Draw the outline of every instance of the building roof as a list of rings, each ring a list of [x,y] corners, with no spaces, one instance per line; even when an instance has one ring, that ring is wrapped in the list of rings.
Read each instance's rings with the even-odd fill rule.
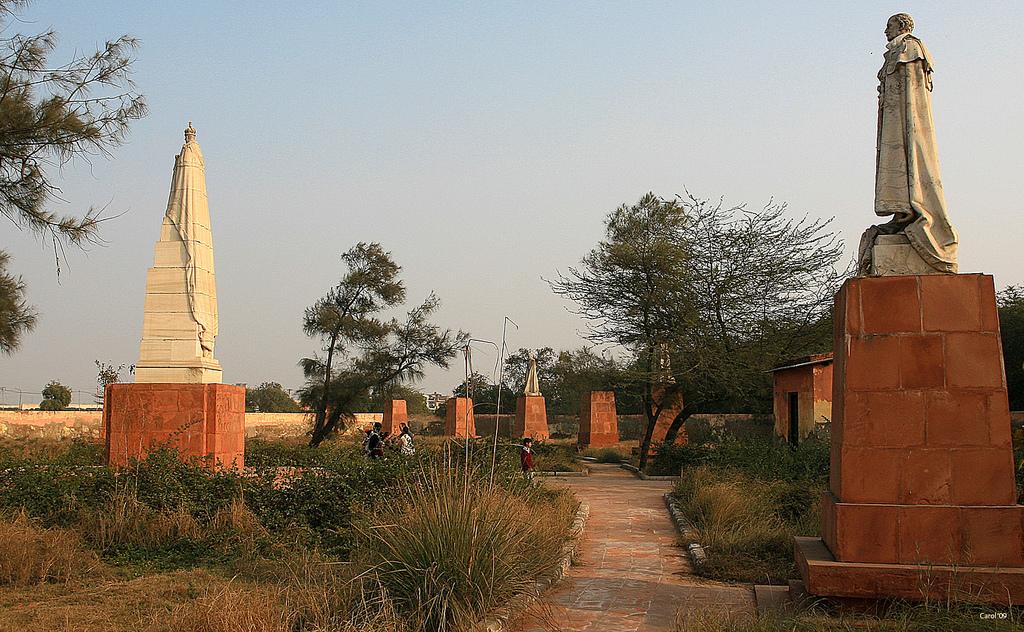
[[[769,372],[775,372],[799,367],[808,365],[823,364],[829,364],[833,362],[833,353],[814,354],[788,360],[781,363],[772,368]]]

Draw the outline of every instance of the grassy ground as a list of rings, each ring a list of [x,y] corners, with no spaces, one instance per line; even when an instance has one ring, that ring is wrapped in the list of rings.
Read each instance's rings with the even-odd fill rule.
[[[518,453],[504,448],[492,473],[490,445],[471,442],[468,463],[463,444],[423,441],[414,459],[393,454],[381,461],[365,460],[354,440],[331,442],[312,450],[297,440],[257,441],[247,443],[248,474],[216,472],[184,463],[164,451],[117,473],[103,466],[99,446],[78,442],[0,442],[0,629],[39,630],[272,630],[285,632],[331,630],[459,630],[555,569],[577,504],[569,495],[526,482],[518,472]]]

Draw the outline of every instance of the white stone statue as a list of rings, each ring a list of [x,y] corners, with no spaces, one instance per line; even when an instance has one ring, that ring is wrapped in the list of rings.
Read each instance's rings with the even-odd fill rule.
[[[154,266],[148,271],[140,358],[135,370],[136,383],[216,383],[221,381],[221,366],[213,357],[214,344],[218,331],[218,319],[211,225],[206,189],[204,159],[196,137],[196,131],[189,122],[181,152],[176,156],[168,202],[162,225],[160,238],[155,247]]]
[[[525,388],[524,389],[524,395],[529,396],[541,396],[539,384],[536,354],[532,351],[528,351],[529,364]]]
[[[874,209],[878,216],[893,216],[889,222],[869,228],[862,237],[859,252],[859,274],[866,275],[956,273],[958,235],[949,220],[941,181],[931,106],[933,60],[923,42],[912,34],[913,20],[908,14],[900,13],[889,18],[885,31],[888,42],[883,65],[878,74],[879,84],[875,202]]]

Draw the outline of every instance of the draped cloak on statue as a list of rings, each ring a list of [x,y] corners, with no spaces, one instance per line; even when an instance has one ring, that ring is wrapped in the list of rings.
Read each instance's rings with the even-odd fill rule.
[[[205,181],[205,172],[203,155],[190,122],[186,135],[186,141],[176,159],[164,222],[169,222],[183,243],[187,260],[185,266],[186,284],[189,308],[198,326],[199,339],[204,357],[212,357],[215,339],[218,333],[218,316],[213,265],[212,239]]]
[[[908,32],[894,38],[888,43],[883,67],[880,71],[876,174],[875,213],[880,216],[894,216],[890,223],[870,228],[861,243],[862,274],[865,255],[870,262],[870,251],[877,234],[902,233],[925,262],[939,272],[956,273],[958,235],[949,220],[941,181],[931,104],[933,60],[922,42]]]

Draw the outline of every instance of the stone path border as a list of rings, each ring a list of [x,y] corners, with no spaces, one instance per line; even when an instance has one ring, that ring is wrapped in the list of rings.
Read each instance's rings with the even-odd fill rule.
[[[666,493],[664,497],[666,505],[675,525],[679,531],[682,538],[686,545],[693,566],[698,570],[706,564],[707,560],[707,556],[706,552],[697,539],[697,533],[684,514],[675,504],[670,493]]]
[[[506,606],[492,613],[474,628],[474,632],[505,632],[510,629],[509,622],[512,617],[525,610],[539,599],[546,590],[561,581],[571,566],[573,560],[577,557],[587,519],[590,513],[590,508],[588,504],[582,502],[578,508],[570,528],[570,538],[563,547],[561,560],[557,570],[553,576],[537,581],[530,591],[514,599]]]
[[[665,481],[674,481],[679,480],[682,476],[664,475],[649,475],[643,472],[637,467],[627,463],[621,463],[618,467],[633,473],[642,480]]]

